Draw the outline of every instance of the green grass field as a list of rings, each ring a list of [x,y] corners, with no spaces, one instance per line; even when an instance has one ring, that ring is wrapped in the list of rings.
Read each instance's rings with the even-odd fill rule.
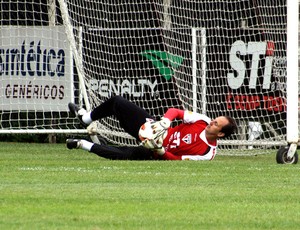
[[[63,144],[41,144],[9,143],[1,142],[0,153],[1,157],[0,192],[0,229],[159,229],[300,229],[300,164],[292,165],[280,165],[275,162],[275,154],[246,157],[239,157],[217,156],[213,162],[173,161],[110,161],[80,150],[67,150]]]

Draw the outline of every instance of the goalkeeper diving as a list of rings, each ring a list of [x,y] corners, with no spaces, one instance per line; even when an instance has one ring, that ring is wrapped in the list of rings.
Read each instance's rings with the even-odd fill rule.
[[[113,96],[101,104],[90,112],[83,109],[72,103],[69,103],[69,111],[79,119],[82,125],[86,127],[94,121],[110,116],[115,116],[123,129],[137,140],[141,144],[138,146],[114,146],[94,143],[83,139],[67,139],[66,144],[68,149],[82,149],[95,154],[101,157],[113,160],[213,160],[216,155],[218,139],[227,137],[234,133],[238,128],[234,119],[228,116],[220,116],[212,120],[205,115],[185,110],[181,110],[176,108],[169,108],[160,120],[156,121],[146,110],[127,100],[120,96]],[[173,127],[172,123],[175,119],[180,120],[180,124]],[[147,134],[151,128],[149,136],[143,134],[143,132]]]

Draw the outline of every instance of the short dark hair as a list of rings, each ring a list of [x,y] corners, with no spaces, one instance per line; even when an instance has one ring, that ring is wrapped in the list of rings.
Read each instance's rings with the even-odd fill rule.
[[[223,116],[228,120],[228,124],[224,126],[221,130],[222,133],[224,133],[223,139],[224,138],[228,137],[237,131],[237,125],[235,121],[232,117],[228,116]]]

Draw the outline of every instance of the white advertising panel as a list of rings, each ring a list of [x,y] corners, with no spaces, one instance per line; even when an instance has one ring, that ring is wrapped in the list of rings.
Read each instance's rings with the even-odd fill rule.
[[[72,100],[73,94],[73,65],[71,49],[63,28],[59,26],[53,27],[1,27],[0,32],[0,103],[0,110],[13,110],[56,111],[68,111],[67,105]]]

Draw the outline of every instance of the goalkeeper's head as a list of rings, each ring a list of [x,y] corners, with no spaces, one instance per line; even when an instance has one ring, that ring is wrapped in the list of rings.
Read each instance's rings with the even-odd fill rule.
[[[213,139],[224,138],[228,137],[235,132],[236,132],[237,128],[236,122],[235,121],[232,117],[226,116],[221,116],[216,118],[209,123],[206,128],[206,135],[209,139]]]
[[[228,120],[228,124],[224,125],[222,128],[220,132],[224,133],[224,136],[221,138],[225,138],[228,137],[237,131],[237,125],[235,121],[232,117],[228,116],[223,116]]]

